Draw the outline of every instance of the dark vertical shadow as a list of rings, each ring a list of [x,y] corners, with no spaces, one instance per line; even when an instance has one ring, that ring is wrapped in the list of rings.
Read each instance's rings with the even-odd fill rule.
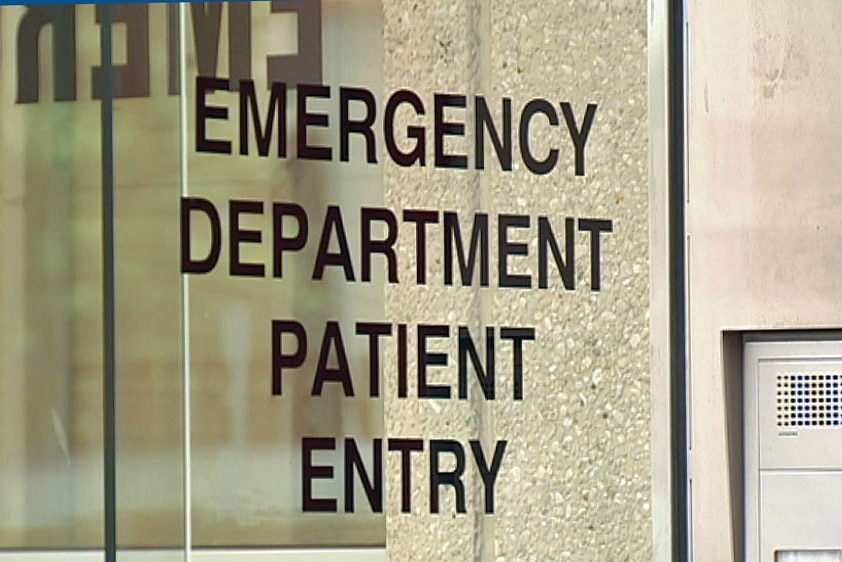
[[[688,560],[689,497],[687,460],[688,456],[687,411],[685,252],[685,223],[684,212],[685,178],[684,37],[684,9],[683,0],[670,0],[668,7],[668,109],[669,225],[670,312],[671,386],[670,392],[671,448],[672,559],[676,562]]]
[[[116,562],[116,434],[115,430],[116,374],[116,265],[115,261],[114,186],[113,75],[112,38],[113,6],[103,4],[100,24],[101,78],[101,140],[102,206],[103,278],[103,346],[104,350],[103,391],[104,495],[104,542],[106,562]]]
[[[743,397],[743,334],[739,332],[724,332],[722,342],[724,389],[726,425],[728,448],[728,469],[730,489],[732,532],[732,543],[733,561],[743,561],[745,552],[744,455],[743,432],[744,428]]]

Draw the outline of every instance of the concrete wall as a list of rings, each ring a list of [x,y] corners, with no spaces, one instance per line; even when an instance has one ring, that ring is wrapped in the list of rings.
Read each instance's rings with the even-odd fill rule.
[[[652,479],[649,319],[649,209],[647,139],[647,8],[644,2],[552,3],[523,0],[515,2],[385,2],[386,89],[408,87],[416,91],[479,93],[498,104],[501,97],[511,96],[516,109],[533,97],[572,101],[579,112],[587,102],[599,103],[585,178],[572,176],[569,152],[562,151],[563,166],[548,176],[534,176],[523,168],[501,173],[495,163],[483,172],[386,168],[386,202],[392,207],[450,209],[469,220],[475,212],[547,215],[559,226],[567,216],[613,218],[616,232],[606,238],[604,254],[605,285],[600,293],[590,292],[587,269],[588,249],[581,236],[576,243],[578,289],[565,292],[556,280],[551,290],[444,287],[439,278],[422,287],[387,287],[387,315],[397,321],[466,324],[476,333],[485,325],[537,326],[537,341],[527,348],[525,401],[431,401],[395,398],[393,380],[385,398],[387,434],[484,440],[509,439],[509,446],[499,478],[496,515],[482,515],[482,490],[468,462],[469,514],[455,517],[429,514],[425,460],[416,461],[415,505],[412,516],[391,512],[387,519],[387,546],[392,560],[652,560]],[[399,470],[390,471],[390,505],[399,505]],[[429,262],[441,263],[441,240],[431,238]],[[408,236],[401,251],[411,256],[413,237]],[[453,510],[452,493],[446,492],[445,514]],[[534,231],[526,238],[532,253],[536,243]],[[453,382],[452,369],[436,381]],[[551,143],[564,138],[552,132],[546,136]],[[501,393],[511,392],[504,377]],[[411,266],[402,275],[414,275]]]
[[[842,135],[839,129],[842,70],[836,62],[842,53],[839,37],[842,14],[839,3],[816,0],[797,4],[763,0],[736,2],[703,0],[689,2],[689,108],[687,221],[691,416],[692,537],[695,561],[742,560],[740,477],[739,444],[733,438],[735,428],[729,422],[739,404],[738,388],[726,357],[734,354],[733,341],[723,336],[724,331],[812,328],[838,328],[842,322],[840,255],[842,232],[839,219],[842,163],[836,154]]]

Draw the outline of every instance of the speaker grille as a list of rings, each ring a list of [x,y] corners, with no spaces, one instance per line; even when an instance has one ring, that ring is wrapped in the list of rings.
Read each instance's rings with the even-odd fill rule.
[[[813,427],[842,425],[842,381],[842,374],[800,374],[777,374],[777,427]]]

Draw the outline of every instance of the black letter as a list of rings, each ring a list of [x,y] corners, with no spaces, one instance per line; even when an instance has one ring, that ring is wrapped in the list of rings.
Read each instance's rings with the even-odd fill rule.
[[[335,499],[313,498],[312,481],[317,478],[330,480],[333,476],[333,466],[312,466],[312,450],[335,450],[335,439],[331,437],[324,438],[302,437],[302,478],[303,512],[337,512],[337,503]]]
[[[345,438],[345,461],[344,465],[345,475],[345,513],[354,513],[355,502],[353,474],[354,470],[358,473],[373,513],[383,513],[383,473],[382,450],[382,439],[373,439],[373,470],[374,474],[373,481],[368,476],[359,451],[353,438]]]
[[[461,276],[462,286],[470,286],[473,282],[473,273],[478,252],[480,260],[480,286],[488,287],[489,279],[488,231],[488,214],[480,213],[475,214],[472,229],[468,259],[466,260],[457,213],[444,212],[444,285],[453,285],[453,247],[455,243]]]
[[[228,120],[228,107],[214,106],[207,106],[205,94],[217,90],[229,90],[229,84],[227,80],[210,77],[197,76],[196,81],[196,152],[204,152],[224,154],[232,154],[231,141],[211,140],[207,139],[206,124],[206,119],[217,119]]]
[[[459,399],[467,399],[468,394],[467,389],[468,385],[467,378],[467,356],[470,355],[471,361],[486,400],[495,400],[494,327],[486,327],[486,369],[484,370],[477,351],[467,327],[459,327],[459,340],[458,345],[459,361],[458,365],[459,377]]]
[[[496,443],[494,455],[490,469],[487,465],[484,453],[480,441],[472,440],[470,444],[473,454],[485,488],[485,513],[489,514],[494,513],[494,486],[502,461],[505,450],[508,442],[504,440]]]
[[[387,209],[363,207],[361,211],[362,249],[361,263],[362,271],[362,282],[371,282],[371,255],[376,252],[386,257],[389,283],[398,283],[397,266],[397,258],[394,246],[397,240],[397,222],[393,213]],[[380,221],[386,224],[386,237],[382,240],[372,240],[372,221]]]
[[[600,233],[605,232],[609,233],[613,232],[613,224],[611,220],[588,219],[579,219],[578,226],[578,231],[586,231],[590,233],[591,290],[594,292],[599,292],[601,287],[600,280]]]
[[[407,137],[415,139],[416,143],[411,152],[405,153],[400,150],[395,140],[394,133],[394,119],[398,106],[404,103],[409,103],[418,115],[425,115],[424,107],[420,98],[413,92],[409,90],[400,90],[393,93],[388,100],[384,116],[384,134],[386,146],[390,156],[395,163],[404,167],[412,166],[417,160],[420,166],[425,166],[425,132],[423,127],[413,126],[407,126]]]
[[[389,451],[401,451],[401,513],[411,513],[411,476],[412,472],[411,455],[411,451],[424,451],[423,441],[419,439],[408,439],[388,438],[388,447]]]
[[[372,128],[376,114],[376,105],[374,97],[370,91],[360,88],[340,87],[340,161],[350,161],[350,142],[349,138],[351,133],[362,134],[366,142],[366,158],[368,163],[377,163],[375,137]],[[365,118],[359,121],[350,119],[350,110],[349,106],[351,100],[364,102],[366,110]]]
[[[313,387],[311,392],[311,396],[322,396],[324,382],[339,382],[343,385],[344,396],[349,397],[355,396],[350,373],[350,369],[339,325],[337,322],[328,322],[325,331],[320,351]],[[327,364],[331,346],[335,347],[338,364],[337,368],[329,368]]]
[[[398,348],[397,352],[398,372],[398,396],[401,398],[406,398],[408,394],[408,370],[407,366],[408,362],[407,339],[407,328],[406,324],[398,324]]]
[[[416,210],[406,209],[403,213],[403,218],[404,222],[414,222],[416,225],[416,278],[418,284],[426,284],[426,224],[437,224],[439,221],[437,211]]]
[[[583,121],[581,131],[577,127],[575,117],[571,106],[569,102],[562,102],[561,107],[570,135],[575,147],[575,175],[580,176],[585,175],[585,156],[584,152],[589,133],[594,120],[595,113],[597,108],[597,104],[587,104],[586,113]]]
[[[253,80],[241,80],[239,84],[240,93],[239,98],[240,117],[239,122],[240,155],[249,155],[248,128],[248,115],[251,113],[259,156],[268,156],[273,130],[273,119],[277,112],[278,140],[278,158],[286,157],[286,83],[271,83],[271,89],[268,113],[265,127],[261,126],[260,114]]]
[[[446,366],[448,356],[444,353],[427,353],[427,338],[432,337],[444,338],[449,337],[449,327],[444,325],[428,325],[418,324],[417,329],[417,362],[418,398],[436,398],[449,399],[451,394],[450,387],[445,385],[427,385],[427,366]]]
[[[221,250],[221,227],[219,215],[211,201],[201,198],[182,197],[181,202],[181,273],[208,273],[216,266]],[[202,211],[209,218],[211,229],[211,241],[209,255],[203,260],[192,260],[190,251],[191,241],[190,213],[193,210]]]
[[[302,207],[293,203],[273,203],[274,253],[274,276],[278,278],[283,278],[283,253],[287,250],[297,251],[303,248],[308,237],[308,223],[306,213]],[[297,234],[293,237],[285,237],[283,234],[283,220],[285,216],[294,217],[298,224]]]
[[[322,279],[325,266],[342,266],[346,281],[354,281],[355,277],[351,262],[349,250],[340,208],[336,206],[330,205],[327,211],[317,253],[316,262],[312,278],[316,280]],[[339,253],[331,253],[327,251],[330,241],[330,233],[336,229]]]
[[[475,147],[476,169],[485,169],[484,138],[483,128],[489,132],[501,169],[505,171],[511,171],[513,158],[512,149],[512,102],[510,98],[503,98],[503,131],[502,140],[498,133],[485,100],[483,96],[477,96],[475,102]]]
[[[430,505],[431,513],[439,513],[439,486],[444,485],[454,486],[457,512],[466,513],[465,500],[465,490],[461,477],[464,472],[465,466],[464,448],[457,441],[449,440],[435,440],[430,441]],[[444,472],[439,470],[439,455],[443,452],[450,452],[456,457],[456,467],[451,471]]]
[[[307,130],[308,126],[323,127],[329,126],[329,116],[324,113],[307,113],[307,99],[311,97],[324,99],[330,97],[330,86],[298,84],[297,91],[297,155],[300,159],[323,160],[329,161],[332,157],[332,149],[329,147],[309,145],[307,141]]]
[[[565,290],[575,290],[575,255],[574,218],[565,218],[565,252],[566,260],[561,254],[550,223],[547,217],[540,216],[538,220],[539,224],[538,246],[539,258],[539,288],[548,288],[548,271],[547,248],[551,251],[556,265],[561,275]]]
[[[263,214],[263,201],[251,201],[229,200],[229,235],[230,239],[229,254],[229,274],[232,276],[263,277],[265,273],[263,264],[244,263],[240,262],[240,242],[260,243],[262,239],[262,233],[258,230],[249,230],[241,229],[239,223],[239,214]]]
[[[521,115],[519,131],[519,138],[520,148],[523,160],[529,170],[536,174],[541,175],[549,173],[556,165],[558,158],[558,149],[551,149],[546,159],[542,161],[538,161],[531,153],[529,145],[529,129],[531,118],[535,113],[542,113],[546,115],[551,125],[556,126],[559,124],[558,116],[553,107],[548,101],[541,99],[534,99],[526,104]]]
[[[370,397],[379,397],[379,377],[380,373],[379,360],[379,347],[378,342],[380,336],[385,335],[391,336],[392,333],[391,324],[375,323],[357,323],[356,328],[356,335],[369,335],[370,384]]]
[[[307,340],[305,328],[297,321],[286,321],[272,320],[272,395],[282,396],[282,372],[284,367],[297,368],[303,365],[307,352]],[[285,333],[293,335],[296,340],[296,348],[293,354],[284,354],[282,338]]]
[[[531,277],[527,274],[508,274],[508,257],[512,255],[526,256],[528,252],[528,244],[508,242],[508,231],[509,227],[520,228],[528,228],[530,224],[530,217],[525,215],[499,215],[498,220],[498,263],[499,287],[526,288],[531,288]]]
[[[513,341],[513,395],[515,400],[523,400],[523,356],[522,341],[531,341],[535,339],[535,328],[501,328],[500,339],[509,339]]]
[[[467,157],[463,155],[450,155],[444,153],[444,136],[464,136],[464,124],[444,121],[444,107],[452,107],[463,108],[467,105],[465,95],[434,94],[434,129],[435,167],[466,169],[467,165]]]

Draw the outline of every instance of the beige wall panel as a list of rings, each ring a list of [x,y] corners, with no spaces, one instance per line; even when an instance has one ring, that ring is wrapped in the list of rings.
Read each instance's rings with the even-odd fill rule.
[[[839,252],[842,234],[839,218],[841,162],[836,153],[840,138],[842,67],[836,63],[842,54],[838,31],[842,22],[842,6],[832,1],[789,2],[771,1],[731,2],[691,1],[689,13],[689,43],[688,242],[690,369],[691,382],[693,546],[696,561],[740,560],[739,513],[731,514],[727,414],[730,396],[723,373],[722,330],[730,329],[838,328],[842,322],[842,306],[837,298],[842,285]]]

